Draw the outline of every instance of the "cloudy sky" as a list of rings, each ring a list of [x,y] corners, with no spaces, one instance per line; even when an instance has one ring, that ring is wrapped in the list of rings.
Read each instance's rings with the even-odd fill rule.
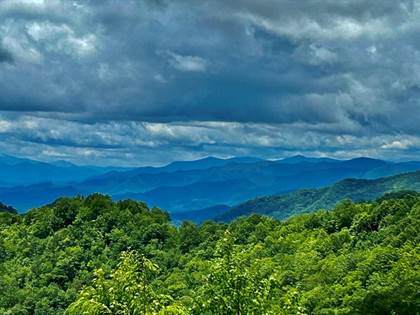
[[[209,155],[224,157],[249,155],[270,158],[278,158],[299,153],[312,156],[332,156],[344,158],[364,155],[389,159],[420,159],[420,1],[414,0],[300,0],[200,0],[0,0],[0,152],[44,160],[63,159],[78,163],[132,165],[160,164],[175,160],[200,158]]]

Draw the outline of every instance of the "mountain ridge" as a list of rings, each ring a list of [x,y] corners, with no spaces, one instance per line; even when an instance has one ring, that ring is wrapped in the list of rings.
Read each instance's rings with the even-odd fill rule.
[[[11,213],[16,214],[17,214],[17,210],[10,206],[6,205],[1,202],[0,203],[0,213],[3,212]]]
[[[5,154],[0,154],[0,177],[2,185],[11,187],[21,185],[37,184],[50,181],[56,183],[65,183],[81,181],[102,173],[108,172],[111,170],[120,170],[125,168],[117,167],[80,166],[69,162],[63,161],[56,161],[51,163],[10,156]]]
[[[298,213],[302,213],[309,212],[320,209],[331,209],[340,201],[344,199],[350,199],[355,202],[367,200],[374,200],[384,194],[404,190],[420,191],[420,171],[416,171],[373,180],[350,178],[341,180],[333,185],[317,189],[304,189],[282,195],[267,196],[251,200],[233,207],[223,214],[216,216],[216,220],[223,221],[229,221],[239,216],[253,214],[251,213],[268,215],[278,219],[284,219]]]
[[[22,211],[50,202],[61,195],[66,196],[85,195],[96,192],[107,194],[117,199],[128,197],[140,200],[145,199],[149,203],[165,209],[170,212],[187,212],[193,209],[202,209],[222,204],[230,207],[257,197],[288,192],[305,188],[317,188],[330,185],[342,179],[351,177],[372,179],[420,169],[420,162],[391,162],[364,157],[345,160],[339,160],[327,158],[315,158],[298,155],[281,160],[266,160],[250,157],[239,157],[224,159],[211,157],[190,161],[177,161],[161,167],[146,167],[118,170],[112,169],[90,177],[78,181],[74,180],[68,181],[63,174],[69,173],[74,176],[73,167],[67,163],[58,163],[61,167],[53,166],[58,172],[59,181],[50,178],[42,172],[37,175],[43,180],[35,183],[25,182],[12,185],[3,182],[10,177],[11,171],[16,176],[15,171],[8,166],[6,171],[0,167],[0,200]],[[30,171],[20,171],[26,176]],[[220,193],[216,191],[221,189],[226,191]],[[29,196],[24,201],[22,195]]]

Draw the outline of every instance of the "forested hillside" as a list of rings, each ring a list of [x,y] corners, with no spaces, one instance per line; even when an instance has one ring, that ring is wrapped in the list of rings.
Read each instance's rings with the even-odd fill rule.
[[[17,212],[16,209],[15,209],[12,207],[6,205],[0,202],[0,212],[6,212],[15,213]]]
[[[285,194],[263,197],[248,201],[232,208],[224,213],[215,216],[218,221],[229,221],[243,215],[249,215],[254,213],[267,215],[279,219],[284,219],[293,215],[301,213],[310,212],[319,209],[331,209],[339,202],[344,199],[349,199],[353,201],[361,201],[372,200],[378,198],[384,194],[396,191],[407,190],[420,191],[420,171],[409,173],[373,180],[357,179],[345,179],[333,185],[318,189],[305,189]]]
[[[294,217],[284,222],[269,218],[255,215],[238,219],[229,224],[207,222],[199,226],[185,222],[178,228],[171,224],[167,214],[157,209],[150,209],[143,203],[132,201],[112,202],[110,198],[97,194],[84,198],[61,199],[50,205],[34,210],[22,216],[4,212],[0,214],[0,314],[268,314],[418,314],[420,307],[420,250],[419,243],[420,211],[420,196],[414,192],[387,196],[375,202],[354,204],[350,202],[341,203],[331,212],[322,211]]]

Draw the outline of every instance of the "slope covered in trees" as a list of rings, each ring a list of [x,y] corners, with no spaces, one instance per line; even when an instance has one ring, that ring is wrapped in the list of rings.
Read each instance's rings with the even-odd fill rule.
[[[14,207],[8,206],[0,202],[0,212],[4,212],[17,213],[16,209],[12,208]]]
[[[199,226],[185,222],[178,228],[171,224],[166,213],[134,201],[113,202],[107,197],[95,194],[85,198],[61,199],[50,205],[34,210],[23,216],[7,213],[0,213],[0,314],[260,314],[417,314],[420,307],[420,250],[419,243],[420,211],[420,196],[414,192],[386,196],[376,202],[360,203],[342,202],[332,212],[320,211],[295,217],[283,222],[270,218],[255,215],[238,219],[229,224],[207,222]]]
[[[319,209],[332,209],[339,202],[344,199],[349,199],[353,201],[373,200],[383,195],[394,191],[407,190],[420,191],[420,171],[409,173],[373,180],[359,179],[347,179],[340,181],[333,185],[318,189],[306,189],[300,190],[286,194],[262,197],[251,200],[234,207],[224,213],[217,216],[217,221],[229,221],[237,217],[244,215],[249,215],[254,213],[267,215],[279,219],[284,219],[296,214],[310,212]]]

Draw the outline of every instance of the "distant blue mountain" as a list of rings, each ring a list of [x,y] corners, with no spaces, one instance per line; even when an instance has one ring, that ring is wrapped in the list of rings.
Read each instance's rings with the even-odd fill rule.
[[[307,162],[308,163],[331,162],[329,163],[338,163],[341,161],[340,160],[329,158],[322,157],[318,158],[308,157],[301,155],[296,155],[290,157],[279,160],[277,160],[281,163],[287,163],[291,164]]]
[[[84,180],[93,176],[109,172],[112,170],[125,170],[124,168],[114,167],[77,166],[77,165],[64,161],[60,161],[49,163],[27,159],[14,157],[9,155],[0,154],[0,187],[8,186],[36,184],[44,182],[63,183],[67,182],[80,181]]]
[[[372,170],[366,173],[364,178],[370,179],[381,178],[379,177],[389,176],[415,171],[419,169],[420,169],[420,162],[412,161],[408,162],[392,163],[388,163],[380,167],[373,168]]]
[[[150,206],[157,206],[175,213],[194,209],[198,209],[208,207],[215,205],[215,200],[223,200],[227,204],[235,204],[247,198],[251,191],[259,189],[253,182],[245,179],[233,179],[224,181],[217,181],[197,182],[189,185],[181,186],[161,186],[145,193],[130,193],[119,195],[114,195],[114,199],[120,200],[123,199],[130,199],[141,200],[145,202]],[[256,190],[254,194],[258,194]]]
[[[73,186],[48,183],[42,183],[26,186],[19,186],[4,188],[0,188],[0,200],[5,203],[14,207],[20,212],[23,212],[28,209],[41,206],[41,205],[50,203],[55,200],[61,197],[69,197],[79,195],[87,195],[87,192],[82,191]]]
[[[262,162],[263,160],[258,158],[248,157],[239,157],[233,158],[223,159],[212,157],[207,157],[202,159],[189,161],[176,161],[164,166],[158,167],[140,167],[129,170],[124,172],[120,172],[114,171],[95,177],[91,178],[92,181],[99,180],[105,180],[108,178],[126,178],[134,176],[151,174],[171,173],[175,172],[180,171],[203,170],[216,167],[221,167],[230,164],[234,163],[241,164]]]
[[[113,170],[105,173],[103,168],[98,169],[71,165],[60,162],[54,165],[38,162],[26,161],[10,166],[2,169],[0,164],[0,200],[22,211],[53,201],[55,197],[98,192],[108,194],[117,199],[129,198],[143,200],[151,205],[163,208],[172,213],[179,212],[189,212],[195,209],[202,209],[221,204],[231,206],[256,197],[289,192],[304,188],[317,188],[329,185],[346,178],[372,179],[411,171],[420,170],[420,162],[407,162],[397,163],[363,157],[349,160],[338,160],[326,158],[309,158],[302,156],[296,156],[287,159],[271,161],[248,157],[244,158],[220,159],[211,157],[194,161],[180,161],[161,167],[142,167],[129,170]],[[17,187],[6,187],[1,181],[9,180],[13,178],[18,182]],[[24,176],[17,179],[12,170],[16,170]],[[39,184],[43,178],[48,184]],[[46,177],[41,170],[47,170]],[[96,174],[89,177],[89,172]]]
[[[227,165],[227,164],[236,163],[242,164],[247,163],[254,163],[263,161],[264,160],[252,157],[239,157],[233,158],[223,159],[212,157],[208,157],[193,161],[177,161],[170,164],[162,168],[160,168],[160,172],[164,171],[165,172],[170,172],[192,170],[199,170],[206,169],[214,167],[219,167]]]
[[[172,222],[178,224],[184,221],[191,221],[197,223],[201,223],[213,219],[222,215],[230,210],[230,207],[222,204],[223,205],[216,205],[206,208],[197,210],[182,212],[175,212],[170,214]]]

